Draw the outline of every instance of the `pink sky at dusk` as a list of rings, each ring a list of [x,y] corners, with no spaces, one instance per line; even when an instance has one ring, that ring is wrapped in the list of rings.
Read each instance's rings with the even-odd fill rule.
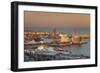
[[[33,26],[39,27],[37,26],[42,27],[59,27],[57,28],[62,27],[67,27],[71,28],[72,26],[72,28],[75,27],[81,28],[85,27],[89,27],[90,25],[90,14],[86,14],[72,13],[57,13],[43,12],[25,11],[24,14],[24,19],[25,27],[35,27]]]

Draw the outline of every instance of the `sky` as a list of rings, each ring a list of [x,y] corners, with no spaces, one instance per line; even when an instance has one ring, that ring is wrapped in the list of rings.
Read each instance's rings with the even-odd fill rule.
[[[24,27],[25,31],[51,31],[53,28],[57,28],[60,32],[60,30],[63,31],[67,31],[68,29],[72,30],[70,29],[77,29],[78,31],[82,29],[85,30],[86,28],[86,30],[88,29],[89,31],[90,25],[90,14],[78,13],[64,13],[50,12],[40,12],[28,11],[24,11],[24,25],[25,25]]]

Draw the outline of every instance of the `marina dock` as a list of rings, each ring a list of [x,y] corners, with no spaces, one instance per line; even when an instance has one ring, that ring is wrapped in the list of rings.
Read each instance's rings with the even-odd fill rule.
[[[74,34],[70,35],[63,33],[54,32],[50,33],[46,32],[25,32],[24,35],[24,56],[25,54],[24,58],[25,57],[24,61],[40,61],[55,60],[66,60],[81,59],[89,59],[90,57],[86,55],[83,54],[73,53],[73,51],[69,50],[68,51],[66,47],[68,47],[75,46],[75,45],[80,47],[81,46],[86,45],[84,44],[89,44],[87,43],[89,42],[85,41],[82,40],[86,40],[90,38],[91,37],[87,34],[80,34],[78,35]]]

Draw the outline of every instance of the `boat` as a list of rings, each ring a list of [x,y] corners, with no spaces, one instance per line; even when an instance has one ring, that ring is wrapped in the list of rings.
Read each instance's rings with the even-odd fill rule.
[[[49,43],[48,46],[55,47],[63,47],[70,46],[72,44],[70,43]]]
[[[83,43],[82,41],[77,43],[72,43],[72,45],[81,45],[89,43],[84,41]]]

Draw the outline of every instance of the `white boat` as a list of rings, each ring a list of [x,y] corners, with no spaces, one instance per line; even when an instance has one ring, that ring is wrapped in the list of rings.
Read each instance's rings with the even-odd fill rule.
[[[36,44],[37,42],[36,43],[33,39],[32,41],[28,41],[25,43],[23,44]]]

